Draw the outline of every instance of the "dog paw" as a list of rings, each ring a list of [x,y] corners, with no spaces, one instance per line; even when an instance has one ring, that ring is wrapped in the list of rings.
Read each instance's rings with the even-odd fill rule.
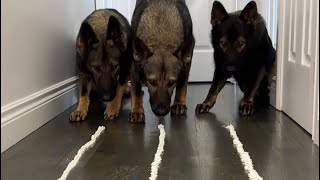
[[[240,104],[239,111],[242,116],[251,116],[253,113],[254,109],[254,105],[253,101],[246,100],[242,100]]]
[[[69,117],[69,121],[71,122],[80,121],[86,120],[85,119],[87,115],[87,111],[81,110],[77,110],[73,112],[72,112]]]
[[[199,104],[196,106],[196,110],[195,108],[196,113],[201,114],[201,113],[205,113],[209,112],[209,110],[214,106],[207,103],[201,103],[203,104]]]
[[[171,114],[176,115],[185,115],[187,111],[187,106],[183,104],[173,104],[171,107]]]
[[[129,122],[132,123],[144,123],[145,121],[145,115],[146,114],[142,113],[132,112],[134,113],[130,113],[129,116]]]
[[[116,110],[114,111],[107,109],[106,109],[104,113],[104,119],[107,120],[113,120],[117,118],[118,118],[119,114],[119,109],[117,112]]]
[[[104,119],[107,120],[113,120],[117,118],[118,118],[121,107],[121,101],[113,100],[115,101],[113,101],[109,103],[107,103],[107,106],[104,112]]]

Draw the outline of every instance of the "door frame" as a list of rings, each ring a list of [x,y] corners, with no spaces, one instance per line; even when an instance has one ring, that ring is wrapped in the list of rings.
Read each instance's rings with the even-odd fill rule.
[[[285,5],[285,1],[279,0],[278,3],[278,22],[277,49],[276,53],[277,59],[276,84],[276,101],[275,108],[280,111],[284,110],[283,109],[283,105],[282,98],[283,91],[284,61],[284,48],[285,42],[284,35],[285,25],[284,21],[285,15],[285,11],[288,10]],[[313,86],[310,92],[312,94],[313,102],[313,122],[312,139],[319,147],[319,89],[319,51],[317,51],[316,54],[313,66]],[[317,30],[316,39],[319,40],[319,7],[317,5],[317,14],[318,12],[316,23],[317,21]],[[316,44],[316,49],[319,49],[319,41]]]
[[[320,42],[316,43],[316,47],[317,51],[315,57],[314,79],[313,97],[314,98],[313,103],[313,126],[312,139],[319,147],[319,43]],[[318,3],[317,10],[317,27],[316,33],[317,32],[316,36],[317,41],[319,41],[319,5]]]

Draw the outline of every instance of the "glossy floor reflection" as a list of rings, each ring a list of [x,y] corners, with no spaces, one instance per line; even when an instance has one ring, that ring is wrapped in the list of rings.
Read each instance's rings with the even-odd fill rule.
[[[238,104],[242,95],[238,88],[230,84],[223,89],[214,108],[207,114],[196,116],[194,112],[196,104],[204,100],[210,85],[192,84],[188,86],[188,111],[187,116],[179,117],[167,116],[159,120],[151,111],[148,100],[148,94],[144,93],[146,122],[144,125],[131,124],[127,122],[130,106],[129,99],[123,100],[123,107],[119,119],[112,122],[103,122],[103,109],[92,107],[87,120],[82,123],[68,123],[68,114],[77,107],[74,106],[57,117],[5,152],[1,154],[1,180],[44,180],[57,179],[62,173],[82,145],[88,141],[99,125],[104,125],[107,129],[94,148],[87,152],[78,165],[71,173],[68,179],[73,180],[100,180],[111,179],[120,180],[124,179],[137,180],[148,179],[152,162],[157,149],[159,132],[156,126],[160,123],[164,124],[166,133],[164,152],[157,179],[162,180],[244,180],[248,179],[227,130],[222,126],[233,124],[245,150],[249,152],[256,170],[265,180],[313,180],[319,178],[319,148],[312,144],[311,136],[285,115],[275,110],[271,107],[256,112],[252,118],[242,118],[238,116]]]

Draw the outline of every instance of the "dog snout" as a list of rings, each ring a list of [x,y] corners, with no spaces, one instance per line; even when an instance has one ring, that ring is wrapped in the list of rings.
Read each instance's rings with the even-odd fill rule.
[[[105,101],[109,101],[113,100],[115,96],[115,92],[109,92],[111,93],[106,93],[102,95],[102,100]]]
[[[226,68],[227,71],[232,72],[236,71],[236,67],[233,65],[227,65]]]
[[[157,105],[153,108],[152,109],[154,113],[158,116],[164,116],[168,114],[170,110],[170,106],[164,104],[160,104],[158,105]]]

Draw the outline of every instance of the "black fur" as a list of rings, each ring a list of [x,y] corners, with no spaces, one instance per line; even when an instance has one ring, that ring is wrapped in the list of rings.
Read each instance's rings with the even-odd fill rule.
[[[265,66],[267,73],[270,73],[274,64],[275,60],[275,50],[273,47],[272,42],[269,36],[262,17],[255,24],[235,23],[232,21],[226,21],[230,18],[238,19],[240,15],[236,14],[229,14],[217,27],[213,27],[211,33],[211,42],[214,48],[214,60],[216,68],[217,73],[221,73],[222,76],[229,77],[233,76],[239,84],[242,89],[242,91],[246,91],[248,88],[252,88],[259,69],[261,66]],[[229,72],[224,70],[225,63],[224,54],[219,47],[219,39],[223,36],[227,36],[233,38],[237,37],[242,34],[246,40],[246,52],[232,63],[239,66],[239,71]],[[266,75],[260,86],[259,92],[260,91],[259,95],[267,96],[269,92],[269,82],[267,81],[267,77]],[[232,26],[229,30],[225,28],[229,27]],[[241,29],[241,25],[243,26]]]
[[[227,78],[234,77],[240,88],[244,93],[244,97],[240,103],[240,114],[245,115],[251,115],[253,112],[253,105],[265,105],[269,103],[269,80],[275,61],[275,49],[274,49],[266,28],[264,20],[258,12],[256,4],[254,1],[249,2],[243,10],[228,14],[221,2],[215,1],[212,8],[211,17],[212,30],[211,31],[211,40],[214,50],[214,57],[215,69],[213,82],[207,97],[205,101],[197,106],[196,111],[197,113],[208,112],[212,108],[215,103],[218,94],[223,87]]]

